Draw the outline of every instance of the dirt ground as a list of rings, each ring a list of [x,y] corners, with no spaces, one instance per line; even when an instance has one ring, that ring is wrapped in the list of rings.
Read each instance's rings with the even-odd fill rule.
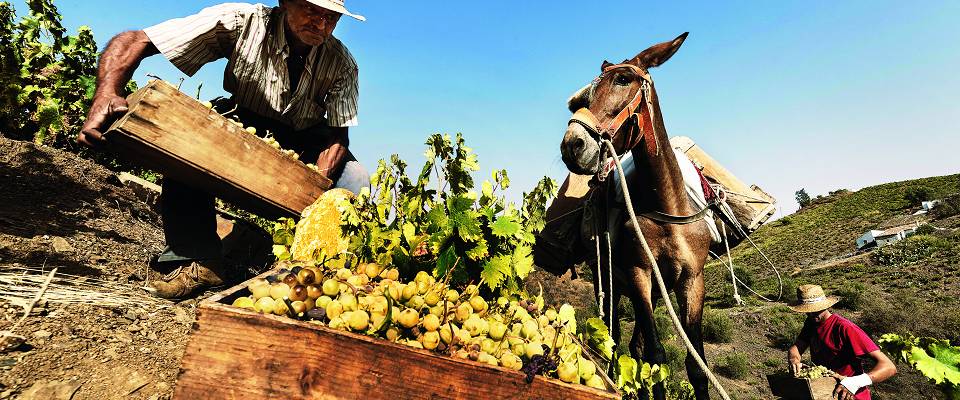
[[[155,300],[138,288],[144,285],[150,257],[162,249],[162,237],[157,214],[138,199],[108,170],[73,154],[0,137],[0,273],[8,278],[20,268],[44,269],[59,268],[56,283],[64,283],[68,275],[79,281],[103,282],[104,292],[123,296],[127,301],[109,306],[43,301],[14,333],[27,337],[26,343],[10,352],[0,353],[0,399],[164,399],[170,397],[194,315],[194,301],[179,304]],[[23,313],[23,306],[12,304],[9,292],[0,292],[0,330],[8,330]]]

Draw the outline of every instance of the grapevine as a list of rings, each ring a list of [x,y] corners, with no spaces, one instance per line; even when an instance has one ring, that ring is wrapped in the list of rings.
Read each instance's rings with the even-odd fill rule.
[[[877,342],[884,350],[900,361],[908,363],[932,381],[944,394],[949,400],[960,400],[960,346],[952,346],[948,340],[929,338],[918,338],[911,335],[904,337],[894,334],[885,334]]]

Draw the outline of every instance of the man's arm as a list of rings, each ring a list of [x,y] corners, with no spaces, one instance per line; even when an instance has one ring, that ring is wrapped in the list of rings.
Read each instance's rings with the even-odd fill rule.
[[[854,400],[854,394],[863,387],[872,385],[886,380],[895,375],[897,371],[896,367],[890,359],[880,350],[875,350],[867,354],[876,361],[876,364],[870,372],[855,376],[842,379],[834,392],[835,397],[842,400]]]
[[[809,344],[798,338],[791,346],[788,351],[788,362],[789,370],[795,375],[799,373],[801,368],[801,354],[805,351]]]
[[[92,147],[103,144],[102,132],[107,126],[126,112],[128,105],[125,98],[120,95],[126,84],[130,79],[142,60],[152,55],[159,54],[158,50],[143,31],[129,31],[117,35],[109,42],[100,59],[98,71],[96,92],[86,120],[77,139],[79,143]]]
[[[331,135],[329,145],[325,150],[321,152],[316,162],[319,172],[330,178],[335,180],[339,178],[346,163],[349,143],[348,132],[348,127],[330,127]]]

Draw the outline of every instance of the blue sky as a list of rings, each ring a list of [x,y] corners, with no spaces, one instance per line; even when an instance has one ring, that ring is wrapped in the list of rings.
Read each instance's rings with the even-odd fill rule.
[[[669,135],[688,135],[745,182],[758,184],[780,200],[783,215],[795,211],[794,191],[804,187],[812,196],[840,188],[854,189],[890,181],[960,172],[955,154],[960,145],[960,80],[959,76],[960,2],[845,1],[773,2],[508,1],[464,2],[421,0],[411,2],[347,0],[348,8],[369,18],[364,23],[344,17],[334,34],[346,43],[361,66],[360,126],[351,130],[352,149],[370,170],[378,160],[396,152],[413,165],[421,163],[424,138],[434,132],[462,132],[480,157],[483,177],[493,168],[506,168],[514,181],[509,196],[515,199],[545,174],[560,180],[567,173],[559,157],[559,143],[569,117],[564,101],[571,92],[597,75],[602,60],[619,61],[688,30],[688,41],[668,63],[652,71]],[[57,0],[67,28],[90,25],[102,47],[114,34],[190,14],[218,1],[141,2],[86,0]],[[203,97],[220,96],[223,61],[209,65],[182,86],[190,94],[203,81]],[[148,72],[176,82],[182,75],[159,55],[142,63],[134,78],[144,84]],[[13,2],[20,14],[27,10],[19,0]]]

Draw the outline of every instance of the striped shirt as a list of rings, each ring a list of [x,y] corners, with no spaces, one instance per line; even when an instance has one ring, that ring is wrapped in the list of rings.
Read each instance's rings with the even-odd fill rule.
[[[300,130],[324,123],[332,127],[357,126],[358,98],[358,67],[350,52],[339,40],[332,36],[310,50],[305,60],[304,70],[297,87],[291,90],[287,62],[291,49],[285,37],[284,12],[278,7],[273,8],[260,4],[227,3],[207,8],[195,15],[167,21],[145,29],[145,33],[162,54],[186,75],[192,76],[206,63],[223,58],[229,59],[224,75],[223,86],[237,104],[257,114]]]

